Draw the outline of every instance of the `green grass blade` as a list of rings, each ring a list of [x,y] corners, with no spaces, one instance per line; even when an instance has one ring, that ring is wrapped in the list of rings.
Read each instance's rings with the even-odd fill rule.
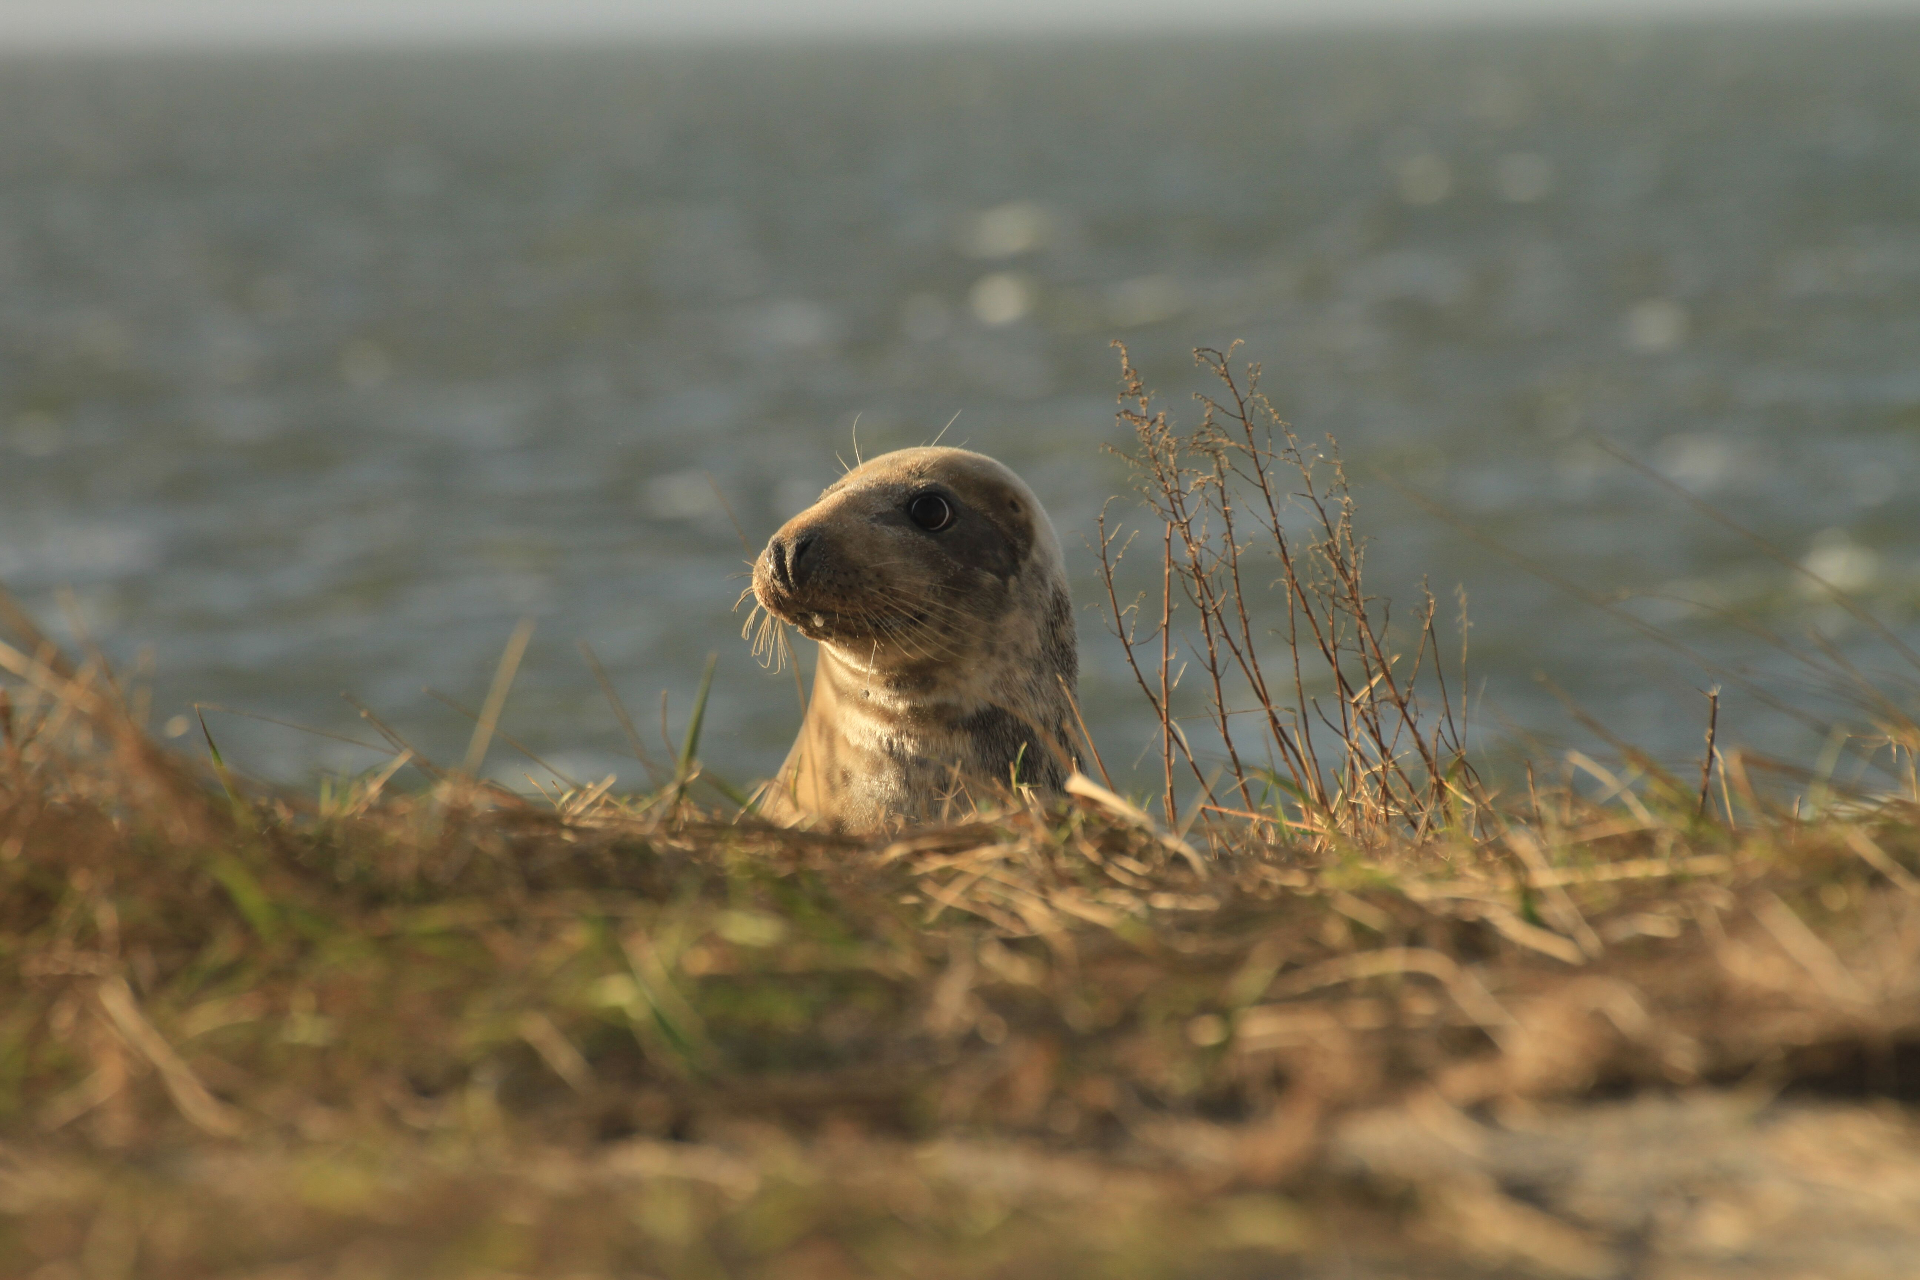
[[[256,935],[267,945],[273,944],[279,933],[278,915],[270,898],[250,871],[237,860],[229,856],[222,856],[215,859],[208,868],[210,874],[225,890]]]
[[[230,773],[205,721],[203,709],[196,703],[194,710],[208,748],[213,769],[227,799],[232,813],[236,820],[244,826],[250,825],[250,810],[234,787]]]

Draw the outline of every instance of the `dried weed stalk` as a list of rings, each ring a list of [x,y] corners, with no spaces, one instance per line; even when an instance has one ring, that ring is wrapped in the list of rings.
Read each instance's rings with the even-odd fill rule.
[[[1485,796],[1466,757],[1464,710],[1442,671],[1436,600],[1424,586],[1411,629],[1394,631],[1387,601],[1368,595],[1362,580],[1366,543],[1355,531],[1352,494],[1331,436],[1326,453],[1305,448],[1260,389],[1258,364],[1234,364],[1234,350],[1196,349],[1194,358],[1218,382],[1194,431],[1182,433],[1159,408],[1120,344],[1122,381],[1118,417],[1134,432],[1135,448],[1126,458],[1158,526],[1160,591],[1122,603],[1117,570],[1135,535],[1100,517],[1100,555],[1111,620],[1138,683],[1158,720],[1166,819],[1180,823],[1174,783],[1183,763],[1200,784],[1203,810],[1329,839],[1375,842],[1399,835],[1419,841],[1445,828],[1474,835],[1486,808]],[[1195,669],[1206,688],[1205,719],[1218,737],[1225,764],[1210,778],[1175,709],[1181,673]],[[1267,628],[1261,595],[1278,591],[1286,608],[1283,628]],[[1464,694],[1465,639],[1460,650]]]

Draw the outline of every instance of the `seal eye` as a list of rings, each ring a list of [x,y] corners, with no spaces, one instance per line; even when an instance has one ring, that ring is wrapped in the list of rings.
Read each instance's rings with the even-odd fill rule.
[[[954,514],[950,504],[937,493],[925,493],[916,497],[908,504],[907,513],[910,519],[923,530],[937,532],[947,527],[953,522]]]

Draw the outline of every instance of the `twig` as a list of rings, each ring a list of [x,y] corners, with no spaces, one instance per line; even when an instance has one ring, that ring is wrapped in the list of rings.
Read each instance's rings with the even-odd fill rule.
[[[1170,619],[1172,607],[1172,546],[1173,526],[1170,520],[1165,527],[1165,545],[1163,557],[1163,605],[1160,623],[1160,654],[1159,669],[1160,695],[1159,706],[1162,734],[1162,751],[1165,783],[1164,802],[1165,820],[1170,827],[1178,823],[1173,780],[1174,739],[1171,721],[1169,673],[1170,663]]]
[[[301,724],[293,721],[213,703],[193,702],[190,707],[197,712],[211,711],[228,714],[289,728],[312,735],[386,754],[387,748],[366,741]]]
[[[1056,674],[1058,680],[1074,714],[1076,722],[1089,753],[1100,773],[1103,781],[1110,792],[1114,790],[1113,783],[1084,719],[1081,712],[1078,699],[1064,677]]]
[[[1845,833],[1845,839],[1854,852],[1897,887],[1909,895],[1920,895],[1920,880],[1894,860],[1859,826],[1849,826]]]
[[[579,650],[607,700],[619,725],[628,740],[630,748],[636,758],[648,772],[655,785],[659,783],[660,771],[646,752],[632,720],[601,663],[587,641],[583,639],[577,642]]]
[[[461,771],[469,779],[477,778],[519,665],[535,628],[535,620],[530,615],[521,620],[510,637],[501,657],[468,747]]]
[[[350,694],[342,693],[342,698],[357,709],[362,718],[372,725],[389,743],[395,751],[407,753],[410,763],[437,781],[445,778],[445,772],[429,760],[355,697]]]
[[[1702,767],[1697,817],[1701,819],[1705,818],[1710,795],[1711,771],[1716,755],[1717,717],[1720,688],[1716,686],[1706,693],[1710,706],[1709,722],[1706,732],[1706,746]]]
[[[241,1113],[212,1095],[185,1061],[144,1017],[125,979],[115,976],[102,981],[98,991],[99,1003],[114,1028],[125,1041],[153,1065],[180,1113],[190,1122],[211,1136],[236,1138],[245,1128]]]
[[[1775,894],[1765,893],[1753,909],[1754,915],[1786,953],[1808,973],[1830,998],[1856,1004],[1872,1004],[1872,998],[1826,943]]]
[[[495,726],[494,734],[535,764],[546,770],[570,788],[577,790],[582,785],[543,759],[517,740]],[[450,697],[430,687],[422,687],[425,693],[479,724],[481,716]]]

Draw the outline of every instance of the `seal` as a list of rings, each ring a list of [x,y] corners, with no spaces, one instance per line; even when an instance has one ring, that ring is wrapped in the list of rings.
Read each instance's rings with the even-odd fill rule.
[[[761,797],[761,813],[774,821],[865,833],[935,819],[1010,786],[1057,795],[1076,766],[1071,751],[1078,658],[1072,604],[1059,544],[1050,520],[1028,486],[1003,463],[957,448],[919,447],[880,455],[848,473],[778,531],[755,561],[751,591],[762,608],[820,645],[812,692],[800,732],[783,767]]]

